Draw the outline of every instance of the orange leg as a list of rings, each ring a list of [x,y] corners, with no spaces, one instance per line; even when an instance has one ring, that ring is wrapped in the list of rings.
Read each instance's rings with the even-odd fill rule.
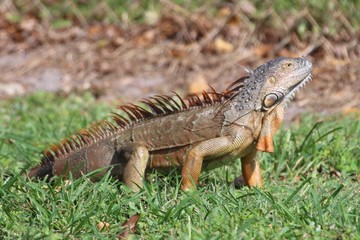
[[[147,149],[143,146],[139,145],[133,145],[135,146],[131,146],[126,149],[128,157],[128,161],[125,167],[123,175],[123,182],[135,192],[139,191],[140,189],[143,185],[143,179],[149,157],[149,153]]]
[[[257,186],[258,187],[262,187],[262,180],[260,164],[259,162],[255,160],[256,151],[254,151],[254,152],[242,158],[241,157],[242,169],[243,179],[246,186],[251,187]]]
[[[190,190],[195,189],[202,169],[203,160],[205,156],[212,156],[216,154],[222,154],[237,147],[241,141],[234,141],[234,144],[227,136],[212,139],[202,142],[190,149],[184,161],[182,171],[182,187],[181,185],[182,190],[186,191]]]
[[[193,190],[195,189],[201,172],[203,159],[203,156],[196,155],[195,151],[191,151],[188,155],[187,159],[182,169],[182,184],[181,186],[182,190],[186,191]]]

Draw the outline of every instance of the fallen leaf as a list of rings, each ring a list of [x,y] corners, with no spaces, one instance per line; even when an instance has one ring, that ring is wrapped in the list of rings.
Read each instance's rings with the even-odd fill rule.
[[[209,86],[207,82],[202,73],[198,73],[189,79],[191,79],[191,82],[189,86],[189,93],[200,93],[209,89]]]
[[[175,57],[176,58],[185,58],[188,54],[188,53],[184,48],[180,48],[178,47],[176,48],[172,48],[170,51],[171,56]]]
[[[107,74],[111,73],[114,69],[112,68],[111,64],[105,61],[101,61],[99,64],[99,65],[97,69],[97,71],[103,74]]]
[[[342,111],[343,114],[348,115],[346,114],[360,113],[360,109],[356,107],[346,107],[348,108],[344,108]]]
[[[110,224],[106,222],[102,222],[102,221],[98,223],[97,226],[98,230],[100,231],[104,229],[105,228],[109,227],[110,225]]]
[[[256,55],[260,57],[264,57],[270,54],[268,53],[273,49],[273,45],[267,44],[260,44],[256,46],[254,50],[255,54]]]
[[[337,177],[337,178],[341,177],[341,173],[335,169],[333,168],[331,168],[330,171],[330,176],[333,177]]]
[[[20,22],[20,27],[21,29],[26,31],[31,32],[35,30],[36,26],[39,23],[33,18],[28,17],[24,19]]]
[[[220,8],[217,13],[217,17],[225,17],[229,16],[232,12],[230,7],[228,6],[224,6]]]
[[[298,52],[294,52],[284,48],[285,49],[283,49],[278,52],[279,56],[288,57],[294,58],[299,57],[299,53]]]
[[[69,180],[65,180],[64,182],[64,186],[66,187],[72,184],[73,183]],[[56,193],[57,192],[60,192],[62,188],[62,186],[59,186],[55,188]]]
[[[103,26],[96,24],[98,25],[93,25],[89,27],[88,27],[87,31],[90,38],[96,37],[100,36],[103,32]]]
[[[221,37],[217,37],[214,43],[216,52],[221,53],[227,53],[233,51],[234,47],[232,43],[226,41],[222,38]]]
[[[254,4],[255,3],[251,3],[253,2],[246,0],[244,0],[239,2],[240,8],[242,11],[248,15],[252,15],[256,13],[258,11]]]
[[[138,214],[134,214],[136,215],[131,216],[128,221],[127,221],[122,224],[123,233],[117,235],[117,239],[128,239],[130,234],[134,234],[136,231],[136,224],[138,221],[140,217],[140,215]]]
[[[134,41],[138,47],[147,47],[153,44],[154,44],[156,38],[157,32],[153,29],[151,29],[144,32],[140,35],[135,38]]]

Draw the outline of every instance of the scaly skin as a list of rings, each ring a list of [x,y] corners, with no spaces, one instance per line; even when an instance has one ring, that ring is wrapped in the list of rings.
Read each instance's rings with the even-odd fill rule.
[[[285,105],[300,87],[306,83],[311,77],[312,64],[303,58],[277,58],[257,68],[246,77],[233,83],[226,92],[205,94],[205,100],[190,99],[189,105],[176,106],[169,100],[163,100],[177,110],[165,110],[166,114],[153,114],[149,117],[135,116],[133,121],[117,126],[107,123],[88,131],[82,131],[77,134],[79,137],[52,147],[53,150],[46,153],[42,164],[30,171],[29,176],[41,178],[56,175],[67,175],[70,171],[75,178],[103,167],[95,177],[100,177],[110,169],[112,175],[118,178],[135,191],[142,187],[145,171],[152,168],[163,169],[174,167],[181,168],[182,180],[181,189],[186,190],[195,188],[202,170],[209,169],[233,162],[237,159],[241,158],[243,178],[246,186],[262,186],[262,181],[260,165],[255,159],[256,151],[273,152],[274,148],[272,138],[283,119]],[[153,111],[158,112],[157,107],[166,108],[154,100],[150,105]],[[115,120],[121,123],[120,117],[116,116]]]

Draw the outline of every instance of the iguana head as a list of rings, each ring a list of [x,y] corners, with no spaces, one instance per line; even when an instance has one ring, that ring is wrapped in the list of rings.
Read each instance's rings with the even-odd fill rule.
[[[263,83],[259,93],[259,98],[256,99],[255,108],[256,111],[271,112],[274,108],[280,104],[284,105],[291,100],[297,91],[311,79],[312,64],[307,60],[303,58],[278,58],[267,63],[259,67],[254,71],[254,75],[258,75],[261,79]]]
[[[253,101],[253,111],[261,113],[262,119],[261,129],[256,146],[258,150],[268,152],[273,152],[274,150],[273,142],[272,138],[275,132],[279,127],[283,119],[284,111],[284,106],[290,101],[297,91],[311,79],[312,64],[307,60],[303,58],[278,58],[267,63],[255,69],[250,75],[247,89],[253,89],[252,95]]]

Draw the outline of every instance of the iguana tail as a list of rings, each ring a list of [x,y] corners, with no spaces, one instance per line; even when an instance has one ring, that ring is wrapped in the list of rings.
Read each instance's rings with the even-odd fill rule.
[[[32,178],[44,179],[47,175],[49,180],[51,178],[53,177],[53,162],[47,161],[49,162],[44,162],[37,166],[31,169],[29,173],[28,174],[29,177]]]

